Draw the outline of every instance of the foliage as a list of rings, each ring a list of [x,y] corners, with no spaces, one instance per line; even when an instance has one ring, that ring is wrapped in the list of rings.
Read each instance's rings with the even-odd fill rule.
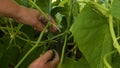
[[[46,13],[49,13],[55,20],[59,31],[52,33],[50,23],[47,24],[43,31],[39,33],[34,30],[31,26],[15,23],[17,22],[10,18],[2,17],[0,19],[0,67],[3,68],[25,68],[34,60],[41,54],[50,49],[55,49],[59,54],[61,58],[60,57],[60,62],[58,66],[58,68],[119,68],[120,58],[119,59],[120,49],[119,43],[120,29],[120,11],[119,13],[120,8],[119,3],[120,5],[120,0],[57,0],[53,2],[51,0],[15,0],[20,4],[30,8],[37,9],[45,15],[47,19]],[[50,29],[48,33],[43,33],[46,28]]]
[[[112,49],[111,50],[112,44],[112,42],[108,26],[107,19],[100,14],[96,13],[94,9],[91,8],[86,6],[78,16],[76,19],[77,19],[73,25],[71,30],[75,38],[76,42],[78,42],[78,46],[81,51],[88,61],[89,64],[94,68],[99,67],[97,68],[101,67],[100,68],[104,67],[103,60],[103,56],[107,53],[109,53]],[[86,48],[89,47],[91,48]]]

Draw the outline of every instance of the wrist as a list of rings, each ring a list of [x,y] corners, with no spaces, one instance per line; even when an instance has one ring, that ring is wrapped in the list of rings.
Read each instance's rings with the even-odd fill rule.
[[[21,7],[19,4],[18,4],[13,0],[1,0],[0,2],[0,6],[3,6],[1,7],[0,8],[0,16],[10,17],[14,18],[17,17],[17,13],[18,14]]]

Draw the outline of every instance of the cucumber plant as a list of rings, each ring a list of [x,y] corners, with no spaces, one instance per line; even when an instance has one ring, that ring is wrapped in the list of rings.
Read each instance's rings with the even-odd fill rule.
[[[58,68],[119,68],[120,58],[119,59],[120,49],[119,43],[120,35],[120,11],[119,13],[120,8],[119,3],[120,5],[120,0],[43,0],[16,0],[18,3],[27,7],[39,10],[48,20],[50,19],[46,16],[46,12],[47,13],[53,17],[56,22],[57,26],[55,27],[60,30],[54,33],[51,30],[51,25],[48,21],[48,23],[42,32],[38,33],[30,26],[22,24],[16,23],[17,22],[10,18],[2,17],[0,19],[0,67],[3,68],[25,68],[34,60],[41,54],[50,49],[54,49],[59,53],[60,57],[60,62],[58,66]],[[44,32],[47,27],[50,31],[48,33],[44,33]]]

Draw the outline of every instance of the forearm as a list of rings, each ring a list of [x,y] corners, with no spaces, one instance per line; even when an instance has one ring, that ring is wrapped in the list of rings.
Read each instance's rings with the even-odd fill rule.
[[[0,16],[1,16],[14,17],[12,18],[16,17],[20,10],[21,6],[18,4],[13,0],[0,0]]]

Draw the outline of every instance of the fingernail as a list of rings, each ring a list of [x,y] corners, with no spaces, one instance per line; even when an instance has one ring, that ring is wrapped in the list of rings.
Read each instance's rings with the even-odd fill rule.
[[[51,55],[52,55],[51,59],[48,60],[48,62],[52,61],[55,57],[56,53],[55,55],[55,50],[54,49],[50,50],[52,51]]]

